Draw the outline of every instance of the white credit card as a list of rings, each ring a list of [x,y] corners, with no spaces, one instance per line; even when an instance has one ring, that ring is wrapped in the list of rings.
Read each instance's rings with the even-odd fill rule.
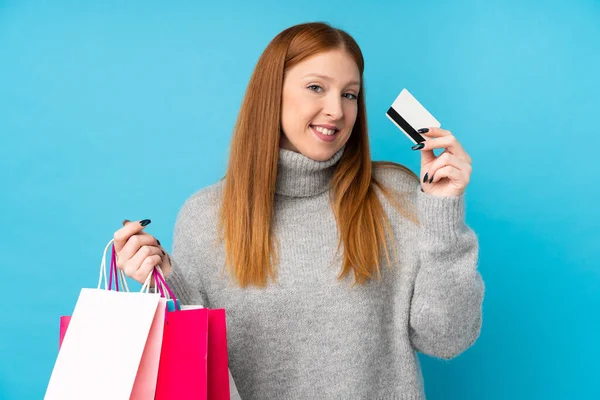
[[[437,127],[438,129],[441,125],[414,97],[407,89],[403,89],[386,113],[387,117],[415,144],[425,141],[425,138],[416,131],[422,128]]]

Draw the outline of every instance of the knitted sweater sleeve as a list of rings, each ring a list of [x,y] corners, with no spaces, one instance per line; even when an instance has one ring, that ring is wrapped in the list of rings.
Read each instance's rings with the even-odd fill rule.
[[[201,217],[198,212],[198,207],[194,206],[194,199],[188,199],[182,207],[178,214],[174,228],[173,245],[171,256],[172,269],[166,281],[182,304],[189,305],[202,305],[209,308],[209,302],[202,285],[199,251],[196,230],[201,226],[197,222]]]
[[[416,201],[420,223],[417,247],[420,263],[414,284],[410,315],[410,330],[412,346],[418,351],[438,358],[449,359],[455,357],[472,345],[479,335],[482,321],[482,305],[484,290],[484,284],[477,269],[478,257],[478,237],[465,223],[465,202],[464,195],[457,197],[429,195],[423,192],[419,183],[417,187]]]

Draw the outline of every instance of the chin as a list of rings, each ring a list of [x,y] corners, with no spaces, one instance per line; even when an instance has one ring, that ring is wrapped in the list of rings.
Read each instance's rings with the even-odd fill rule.
[[[308,149],[302,149],[302,154],[316,161],[326,161],[333,157],[333,156],[340,148],[322,149],[310,148]]]

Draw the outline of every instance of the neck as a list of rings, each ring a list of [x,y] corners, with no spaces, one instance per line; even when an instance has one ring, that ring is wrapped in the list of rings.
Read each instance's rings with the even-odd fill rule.
[[[291,197],[308,197],[320,194],[328,190],[330,182],[333,176],[336,166],[344,151],[344,146],[328,160],[324,161],[316,161],[300,153],[280,148],[279,153],[276,190],[276,194]]]

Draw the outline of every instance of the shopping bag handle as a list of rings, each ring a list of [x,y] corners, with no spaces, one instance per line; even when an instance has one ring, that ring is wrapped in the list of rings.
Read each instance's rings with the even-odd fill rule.
[[[155,281],[155,284],[159,291],[162,297],[173,300],[176,311],[180,311],[180,307],[178,303],[175,295],[166,282],[164,275],[160,266],[157,266],[153,269],[152,276]],[[146,287],[150,282],[148,279],[141,290],[147,289]]]
[[[115,283],[116,291],[119,291],[119,282],[118,275],[120,275],[121,274],[117,272],[116,261],[116,253],[114,243],[113,243],[111,247],[112,248],[111,253],[111,259],[110,272],[108,290],[112,290],[112,281],[114,275],[115,277]]]
[[[177,299],[172,291],[166,282],[164,276],[160,267],[156,267],[155,269],[157,281],[160,281],[160,286],[164,287],[168,293],[168,294],[173,300],[176,311],[177,311],[181,310],[178,304]]]
[[[112,278],[115,277],[115,282],[116,290],[119,291],[119,287],[118,283],[120,280],[124,291],[129,292],[126,276],[124,272],[116,267],[116,256],[114,246],[114,239],[111,239],[105,248],[102,257],[100,268],[99,280],[97,286],[98,290],[102,288],[102,283],[104,280],[104,290],[112,290]],[[112,247],[110,274],[110,282],[107,282],[106,259],[108,249]],[[148,286],[153,276],[152,272],[148,276],[141,291],[143,292],[145,286]]]
[[[155,287],[157,287],[162,297],[166,298],[167,295],[168,297],[168,293],[166,293],[161,282],[160,283],[157,277],[157,270],[155,267],[152,272],[153,278],[155,283]]]
[[[115,278],[115,286],[117,291],[119,291],[119,280],[123,289],[123,290],[129,292],[129,288],[127,284],[127,279],[124,272],[116,267],[116,254],[114,244],[114,239],[111,239],[104,250],[101,262],[99,279],[98,284],[98,289],[100,289],[104,279],[104,288],[107,290],[112,290],[112,283],[113,275]],[[162,297],[173,300],[176,311],[180,310],[176,297],[166,282],[162,271],[160,267],[156,266],[146,279],[142,286],[140,293],[148,292],[151,281],[154,279],[155,285]],[[110,275],[109,281],[107,283],[106,260],[107,253],[109,248],[112,248],[111,256]]]

